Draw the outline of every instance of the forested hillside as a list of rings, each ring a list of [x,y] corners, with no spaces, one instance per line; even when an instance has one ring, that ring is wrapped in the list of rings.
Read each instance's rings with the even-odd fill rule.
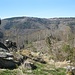
[[[21,38],[19,39],[24,38],[22,39],[23,41],[29,39],[29,41],[34,41],[44,39],[48,36],[51,35],[55,37],[56,37],[61,40],[62,38],[62,40],[65,39],[66,41],[66,35],[67,37],[66,33],[67,35],[69,31],[73,33],[74,35],[75,29],[75,18],[49,18],[51,19],[42,18],[28,17],[14,17],[12,18],[3,19],[2,22],[2,23],[0,27],[1,28],[1,32],[3,32],[5,37],[3,38],[8,39],[13,39],[11,40],[15,39],[14,40],[17,38]]]

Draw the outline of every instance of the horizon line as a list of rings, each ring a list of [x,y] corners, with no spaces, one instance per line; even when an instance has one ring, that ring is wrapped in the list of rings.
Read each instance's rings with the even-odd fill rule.
[[[75,16],[63,16],[51,17],[44,17],[32,16],[9,16],[11,17],[6,17],[0,18],[1,19],[7,19],[12,18],[23,17],[30,17],[33,18],[31,17],[36,18],[43,18],[47,19],[54,18],[75,18]]]

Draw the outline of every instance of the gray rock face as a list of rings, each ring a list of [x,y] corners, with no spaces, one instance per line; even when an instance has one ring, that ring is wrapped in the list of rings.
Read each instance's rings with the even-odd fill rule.
[[[10,69],[18,67],[16,66],[21,64],[21,60],[19,60],[23,58],[22,57],[21,55],[14,57],[14,54],[10,52],[9,51],[3,43],[1,43],[0,46],[0,68],[10,68]],[[6,49],[5,50],[5,48],[6,48]],[[18,60],[15,60],[16,59]]]

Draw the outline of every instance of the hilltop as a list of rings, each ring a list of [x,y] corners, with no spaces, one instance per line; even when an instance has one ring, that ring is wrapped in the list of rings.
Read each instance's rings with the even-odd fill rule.
[[[0,28],[7,33],[4,33],[7,35],[4,35],[8,37],[7,38],[11,36],[11,38],[14,37],[15,39],[16,35],[22,35],[26,40],[26,35],[30,36],[29,37],[31,36],[31,37],[31,38],[28,39],[34,40],[32,39],[37,40],[38,38],[37,34],[38,35],[40,36],[40,39],[44,39],[44,37],[51,34],[55,36],[61,36],[62,34],[62,33],[66,34],[70,26],[72,32],[74,33],[75,31],[75,18],[48,18],[50,19],[42,18],[28,17],[14,17],[12,18],[3,19],[2,22],[2,23]],[[32,36],[36,36],[34,37],[33,38]],[[8,34],[9,32],[9,36]],[[61,38],[63,37],[59,37]],[[16,34],[13,34],[14,33]]]

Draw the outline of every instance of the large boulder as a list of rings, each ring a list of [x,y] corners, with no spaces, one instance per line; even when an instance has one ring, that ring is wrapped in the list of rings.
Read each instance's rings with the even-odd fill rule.
[[[12,69],[13,68],[18,68],[16,67],[20,65],[23,58],[23,56],[15,52],[15,55],[13,52],[9,52],[8,48],[2,43],[0,41],[0,68],[8,68]]]

